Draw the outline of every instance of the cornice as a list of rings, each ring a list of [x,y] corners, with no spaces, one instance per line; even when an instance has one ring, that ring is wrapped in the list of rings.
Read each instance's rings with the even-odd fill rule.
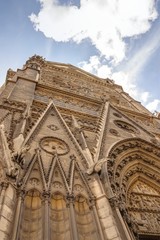
[[[88,101],[90,102],[99,105],[97,104],[101,104],[103,103],[102,99],[100,102],[100,100],[96,98],[92,98],[87,96],[77,94],[72,91],[73,92],[69,91],[65,90],[67,89],[63,90],[58,88],[47,86],[43,84],[38,83],[36,87],[36,90],[39,90],[37,89],[42,90],[40,89],[44,90],[55,91],[55,92],[63,95],[64,96],[68,96],[73,98],[74,97],[79,100],[83,100],[84,103],[84,101],[88,102]]]

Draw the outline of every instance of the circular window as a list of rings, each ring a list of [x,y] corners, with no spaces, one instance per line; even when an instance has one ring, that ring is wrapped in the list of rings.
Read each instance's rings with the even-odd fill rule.
[[[53,154],[57,153],[59,155],[64,155],[68,153],[69,152],[69,148],[67,144],[62,140],[54,137],[47,137],[43,138],[40,142],[40,145],[42,149],[48,153]]]

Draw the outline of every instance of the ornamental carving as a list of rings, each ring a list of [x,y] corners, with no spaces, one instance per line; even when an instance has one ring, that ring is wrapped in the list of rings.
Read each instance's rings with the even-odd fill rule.
[[[130,193],[128,197],[128,209],[131,219],[135,225],[139,234],[149,233],[152,234],[160,234],[160,193],[152,187],[139,180],[131,187],[129,191]]]
[[[48,153],[53,154],[57,153],[59,155],[64,155],[68,153],[69,152],[69,148],[67,144],[62,140],[58,138],[52,137],[47,137],[43,138],[40,142],[40,146],[44,151]]]
[[[47,126],[47,127],[53,131],[56,131],[60,129],[56,126],[57,125],[52,124]]]
[[[120,114],[116,112],[114,112],[113,115],[119,118],[122,118],[121,114]]]
[[[30,181],[29,181],[32,186],[38,186],[40,183],[39,179],[35,178],[31,178]]]
[[[138,133],[139,132],[138,129],[135,128],[135,127],[128,123],[123,121],[117,120],[114,121],[114,122],[116,126],[117,126],[123,130],[124,130],[130,133]]]
[[[112,135],[117,136],[119,135],[118,131],[114,129],[110,129],[109,131]]]
[[[57,189],[59,189],[63,188],[63,187],[62,183],[58,182],[59,181],[54,181],[52,184],[53,187]]]
[[[81,192],[85,189],[79,184],[75,184],[77,185],[74,185],[74,190],[77,192]]]
[[[159,148],[152,144],[140,139],[131,140],[127,141],[123,141],[117,144],[111,149],[107,163],[108,165],[108,175],[113,193],[117,196],[113,207],[116,206],[118,207],[120,211],[122,216],[137,236],[147,235],[147,234],[159,236],[160,232],[160,191],[159,187],[160,181],[159,172],[160,168],[159,163]]]

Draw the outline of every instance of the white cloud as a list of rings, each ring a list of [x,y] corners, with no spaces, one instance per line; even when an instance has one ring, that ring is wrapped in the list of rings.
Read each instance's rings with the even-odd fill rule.
[[[153,105],[154,110],[155,110],[160,107],[160,105],[155,103],[158,103],[158,100],[153,98],[152,94],[145,90],[138,87],[138,83],[137,81],[139,73],[141,72],[152,55],[160,45],[160,35],[157,35],[157,29],[155,29],[150,36],[150,37],[143,42],[143,45],[123,66],[122,64],[121,70],[117,72],[114,71],[114,67],[109,67],[106,65],[101,64],[101,59],[96,56],[93,57],[96,61],[97,64],[93,64],[92,56],[88,62],[82,62],[80,66],[81,67],[85,70],[88,71],[92,72],[100,77],[106,78],[108,77],[114,80],[115,82],[123,87],[124,91],[128,92],[131,96],[141,102],[151,111],[153,103],[154,103],[154,107]],[[103,69],[103,75],[100,75],[100,70]]]
[[[88,72],[90,72],[97,75],[98,76],[102,78],[106,78],[110,76],[111,76],[112,68],[107,65],[103,65],[101,62],[99,57],[97,56],[91,56],[89,60],[90,61],[85,61],[81,62],[78,64],[80,68],[81,67],[84,70]]]
[[[131,38],[143,34],[149,30],[152,22],[156,19],[158,15],[156,11],[155,0],[80,0],[80,6],[78,7],[72,4],[62,5],[59,0],[38,0],[41,4],[40,12],[36,16],[33,12],[30,17],[35,29],[44,33],[46,37],[51,38],[58,42],[66,42],[73,41],[78,44],[83,40],[89,38],[98,51],[97,56],[91,56],[88,62],[86,61],[80,63],[79,66],[89,72],[96,74],[100,77],[105,78],[109,77],[116,81],[116,83],[122,85],[123,89],[127,92],[134,98],[142,102],[150,111],[155,110],[160,106],[158,99],[153,99],[149,92],[137,87],[137,77],[153,53],[159,45],[160,39],[160,35],[155,31],[151,38],[145,42],[143,46],[131,59],[127,59],[127,63],[117,72],[115,72],[115,66],[123,60],[126,60],[125,56],[127,48],[125,41],[125,38]],[[105,65],[103,60],[105,59]]]
[[[160,108],[160,100],[158,99],[154,99],[154,100],[147,104],[146,107],[152,112],[156,111],[156,109]]]
[[[39,0],[41,4],[40,12],[36,15],[32,13],[30,18],[33,23],[36,30],[43,32],[46,37],[50,37],[59,42],[61,41],[66,42],[72,40],[78,43],[87,38],[91,40],[92,43],[97,49],[102,57],[103,56],[108,60],[112,60],[112,63],[117,63],[121,61],[125,58],[126,45],[124,39],[126,37],[132,37],[144,33],[149,30],[152,21],[157,17],[157,13],[155,9],[155,0],[119,0],[121,1],[113,0],[81,0],[79,9],[77,6],[69,5],[61,5],[58,0]]]

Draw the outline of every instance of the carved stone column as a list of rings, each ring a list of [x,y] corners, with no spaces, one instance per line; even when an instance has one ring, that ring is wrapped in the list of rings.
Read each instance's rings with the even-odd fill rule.
[[[50,197],[50,193],[46,191],[43,193],[44,209],[44,240],[49,240],[50,238],[50,230],[49,217],[49,213]]]
[[[97,212],[97,210],[95,204],[95,200],[93,197],[90,202],[90,207],[93,211],[95,221],[99,235],[100,239],[99,237],[100,240],[104,240],[104,238],[101,226]]]
[[[5,197],[5,193],[7,188],[8,188],[9,184],[6,182],[2,182],[1,184],[2,190],[1,188],[0,201],[0,217],[1,219],[1,214],[2,210]]]
[[[18,240],[19,234],[20,224],[21,222],[22,208],[24,200],[25,193],[24,190],[19,190],[17,196],[18,194],[17,205],[14,218],[14,224],[12,234],[12,240]]]
[[[70,217],[70,222],[72,234],[72,240],[79,240],[77,229],[76,220],[74,208],[74,196],[72,195],[68,195],[67,197],[68,205],[67,205],[69,209]]]

